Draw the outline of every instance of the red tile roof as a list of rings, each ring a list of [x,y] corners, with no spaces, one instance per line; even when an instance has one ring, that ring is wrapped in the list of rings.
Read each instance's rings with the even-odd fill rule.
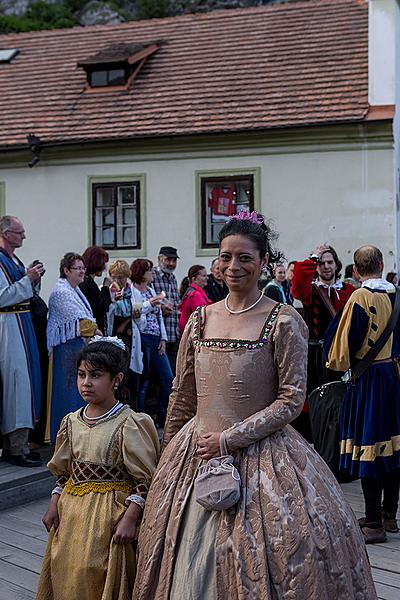
[[[121,24],[5,35],[0,36],[0,48],[19,48],[22,52],[9,64],[0,64],[0,147],[26,145],[26,134],[33,133],[46,143],[54,143],[257,130],[281,127],[359,121],[365,119],[368,109],[368,4],[353,0],[301,0],[246,9],[238,9]],[[161,48],[149,58],[129,89],[86,92],[86,73],[77,65],[114,43],[149,44],[155,40],[162,40]]]

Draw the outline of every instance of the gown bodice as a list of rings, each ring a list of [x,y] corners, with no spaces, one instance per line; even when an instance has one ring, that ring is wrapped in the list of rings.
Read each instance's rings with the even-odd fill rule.
[[[202,338],[201,315],[199,309],[196,313],[193,340],[195,351],[195,374],[197,397],[197,406],[196,419],[198,432],[222,431],[256,413],[272,403],[276,398],[278,387],[278,379],[274,358],[273,347],[269,339],[272,328],[282,305],[276,305],[268,315],[258,340],[218,339]]]

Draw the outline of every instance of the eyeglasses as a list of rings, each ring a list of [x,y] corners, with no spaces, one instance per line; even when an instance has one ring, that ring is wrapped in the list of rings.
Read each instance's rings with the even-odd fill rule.
[[[72,267],[70,268],[71,272],[73,270],[82,272],[86,272],[86,268],[84,267]]]
[[[19,235],[25,235],[25,230],[19,231],[14,230],[10,229],[8,229],[7,232],[9,232]]]

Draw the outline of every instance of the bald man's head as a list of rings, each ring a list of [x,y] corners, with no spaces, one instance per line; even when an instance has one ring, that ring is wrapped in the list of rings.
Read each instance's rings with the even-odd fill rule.
[[[357,249],[354,254],[354,264],[360,276],[365,277],[369,275],[375,275],[382,274],[383,268],[383,256],[381,251],[376,246],[366,245]]]

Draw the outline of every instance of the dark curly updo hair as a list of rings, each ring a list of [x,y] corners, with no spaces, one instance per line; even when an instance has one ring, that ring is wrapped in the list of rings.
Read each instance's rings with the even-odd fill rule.
[[[115,392],[115,398],[124,403],[127,397],[125,388],[126,382],[126,376],[129,364],[129,355],[127,351],[110,342],[102,341],[97,341],[87,344],[81,351],[78,356],[76,365],[78,370],[82,362],[86,363],[93,369],[97,369],[104,372],[109,373],[112,379],[120,372],[124,373],[124,378],[120,385]]]
[[[262,214],[257,213],[259,224],[250,219],[246,219],[232,218],[224,225],[218,235],[219,247],[222,241],[227,237],[233,235],[242,235],[251,239],[259,251],[261,260],[268,253],[269,256],[268,263],[265,268],[272,276],[272,269],[275,264],[280,263],[284,260],[284,255],[273,247],[273,243],[278,237],[277,233],[273,230],[270,224],[266,222]]]

